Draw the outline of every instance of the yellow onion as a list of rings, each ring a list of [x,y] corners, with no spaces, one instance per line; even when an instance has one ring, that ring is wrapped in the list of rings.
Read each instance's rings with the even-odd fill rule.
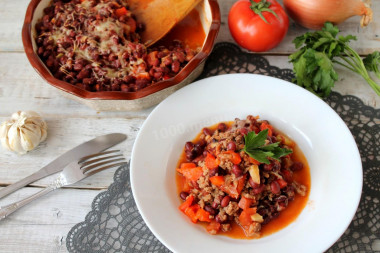
[[[334,24],[338,24],[353,16],[362,16],[361,22],[361,26],[367,26],[372,20],[372,11],[370,8],[370,0],[295,0],[284,0],[283,2],[286,11],[291,18],[297,23],[309,29],[318,29],[322,28],[325,22],[329,21]]]

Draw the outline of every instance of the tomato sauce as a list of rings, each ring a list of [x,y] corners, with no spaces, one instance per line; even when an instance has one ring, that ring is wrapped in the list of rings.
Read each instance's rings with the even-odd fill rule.
[[[194,9],[180,22],[163,38],[158,42],[158,45],[165,45],[167,46],[171,44],[173,40],[179,40],[189,47],[194,50],[202,46],[206,36],[200,19],[199,12]]]
[[[308,200],[311,183],[310,173],[310,169],[306,158],[298,146],[293,147],[293,152],[291,155],[292,160],[296,162],[302,162],[304,166],[302,170],[293,172],[293,179],[299,183],[304,185],[308,188],[306,195],[302,196],[296,193],[293,201],[289,201],[288,207],[282,211],[278,217],[272,220],[268,224],[262,225],[260,233],[260,238],[276,232],[284,228],[294,221],[295,221],[306,205]],[[226,232],[219,231],[217,235],[222,235],[237,239],[255,239],[258,237],[246,237],[246,236],[242,228],[233,221],[231,224],[231,230]],[[177,192],[179,197],[180,192],[183,191],[183,187],[185,183],[185,178],[177,172],[176,174]],[[177,165],[178,168],[182,162],[187,162],[185,152],[183,151]],[[217,124],[207,128],[213,131],[217,129],[218,124]],[[193,143],[197,143],[200,139],[200,132],[193,141]],[[202,226],[206,227],[208,223],[202,222],[197,222]],[[282,132],[277,131],[275,132],[285,136]],[[228,122],[227,125],[230,126],[234,122]]]

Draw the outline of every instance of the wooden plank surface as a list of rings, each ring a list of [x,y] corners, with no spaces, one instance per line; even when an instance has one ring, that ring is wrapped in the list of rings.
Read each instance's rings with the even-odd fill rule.
[[[23,23],[25,12],[30,0],[1,0],[0,31],[0,51],[23,51],[23,48],[21,39],[21,30]],[[358,37],[358,41],[352,43],[353,47],[361,54],[368,54],[375,50],[379,50],[380,36],[380,16],[377,14],[380,13],[380,6],[379,1],[373,1],[374,22],[366,28],[360,28],[359,17],[352,17],[338,27],[343,31],[344,34],[351,34]],[[303,28],[291,21],[288,34],[282,43],[276,48],[269,52],[272,54],[288,54],[294,51],[294,46],[290,43],[295,37],[307,31],[307,29]],[[222,23],[218,39],[218,41],[225,41],[234,42],[228,30],[228,26],[227,22],[228,12],[230,8],[236,0],[223,0],[219,2],[221,11]],[[282,4],[282,0],[278,1]]]
[[[14,182],[32,173],[48,163],[64,152],[83,142],[100,135],[113,132],[120,132],[128,135],[128,140],[115,147],[123,151],[124,156],[129,159],[134,141],[141,125],[149,114],[152,108],[137,112],[97,112],[85,106],[61,96],[56,89],[50,86],[42,80],[29,64],[23,52],[21,37],[21,30],[25,12],[30,0],[1,0],[0,17],[0,123],[17,110],[33,110],[41,113],[47,121],[49,127],[47,140],[36,149],[27,155],[21,156],[0,149],[0,187]],[[0,252],[67,252],[65,241],[67,233],[75,224],[84,220],[85,216],[91,209],[91,204],[95,196],[110,185],[113,180],[114,169],[110,169],[83,181],[69,189],[63,189],[44,197],[14,214],[0,224]],[[380,50],[380,19],[375,14],[375,22],[365,29],[360,29],[358,23],[359,18],[352,18],[340,26],[344,33],[348,33],[358,36],[358,41],[352,45],[362,54],[366,54],[375,50]],[[338,91],[342,94],[351,94],[359,97],[368,105],[380,108],[380,100],[361,78],[344,70],[339,69],[340,79],[334,90]],[[291,23],[287,38],[277,48],[266,54],[267,58],[271,64],[281,68],[290,68],[287,58],[288,54],[294,51],[294,46],[290,43],[294,37],[307,30]],[[30,187],[26,187],[0,200],[0,206],[13,202],[36,192],[51,181],[51,177],[36,182]],[[235,0],[225,0],[219,1],[222,15],[222,26],[217,40],[233,42],[227,26],[227,13]],[[374,1],[374,13],[380,13],[380,1]]]
[[[5,220],[0,222],[0,252],[5,253],[13,253],[18,252],[22,253],[43,252],[51,253],[66,252],[66,236],[70,229],[79,222],[83,220],[86,215],[91,209],[91,202],[100,191],[88,190],[60,189],[41,198],[17,211],[17,213],[12,214]],[[35,193],[41,189],[37,188],[27,187],[4,199],[0,200],[0,206],[8,204]]]

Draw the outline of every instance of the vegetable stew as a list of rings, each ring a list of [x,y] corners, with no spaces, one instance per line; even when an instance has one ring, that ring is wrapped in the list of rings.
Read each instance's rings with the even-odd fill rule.
[[[144,24],[138,22],[128,8],[128,0],[54,0],[44,11],[44,16],[36,25],[37,36],[36,41],[38,55],[56,78],[62,80],[89,91],[113,91],[134,92],[174,76],[196,55],[199,50],[190,48],[177,40],[172,40],[170,44],[166,46],[159,45],[152,48],[146,48],[140,41],[139,32],[144,29]]]
[[[234,122],[220,123],[212,127],[206,128],[192,141],[185,144],[184,151],[177,167],[177,183],[179,196],[182,202],[179,208],[192,222],[204,225],[210,234],[221,234],[236,238],[258,238],[274,232],[286,226],[296,219],[305,206],[307,201],[310,187],[310,173],[306,159],[296,144],[286,136],[278,131],[267,121],[259,120],[259,117],[248,116],[245,120],[236,119]]]

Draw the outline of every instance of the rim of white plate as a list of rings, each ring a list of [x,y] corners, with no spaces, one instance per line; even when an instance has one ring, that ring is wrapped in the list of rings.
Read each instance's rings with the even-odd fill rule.
[[[136,138],[131,157],[131,185],[136,204],[146,224],[157,238],[167,247],[174,252],[194,252],[193,242],[200,253],[204,250],[222,252],[256,250],[274,251],[291,249],[297,251],[317,252],[326,250],[344,233],[354,216],[360,200],[362,185],[362,171],[360,155],[353,137],[344,122],[326,103],[311,93],[295,85],[283,80],[261,75],[249,74],[228,74],[203,79],[186,86],[167,98],[154,109],[143,124]],[[295,221],[285,228],[271,235],[255,240],[241,240],[220,236],[211,236],[200,226],[192,224],[177,208],[180,203],[175,186],[175,166],[186,140],[191,140],[203,127],[212,125],[221,121],[232,120],[236,117],[243,118],[249,114],[259,115],[263,119],[267,119],[277,128],[291,137],[298,144],[308,160],[311,172],[311,186],[308,204]],[[245,108],[251,104],[255,108]],[[339,157],[330,157],[331,154]]]

